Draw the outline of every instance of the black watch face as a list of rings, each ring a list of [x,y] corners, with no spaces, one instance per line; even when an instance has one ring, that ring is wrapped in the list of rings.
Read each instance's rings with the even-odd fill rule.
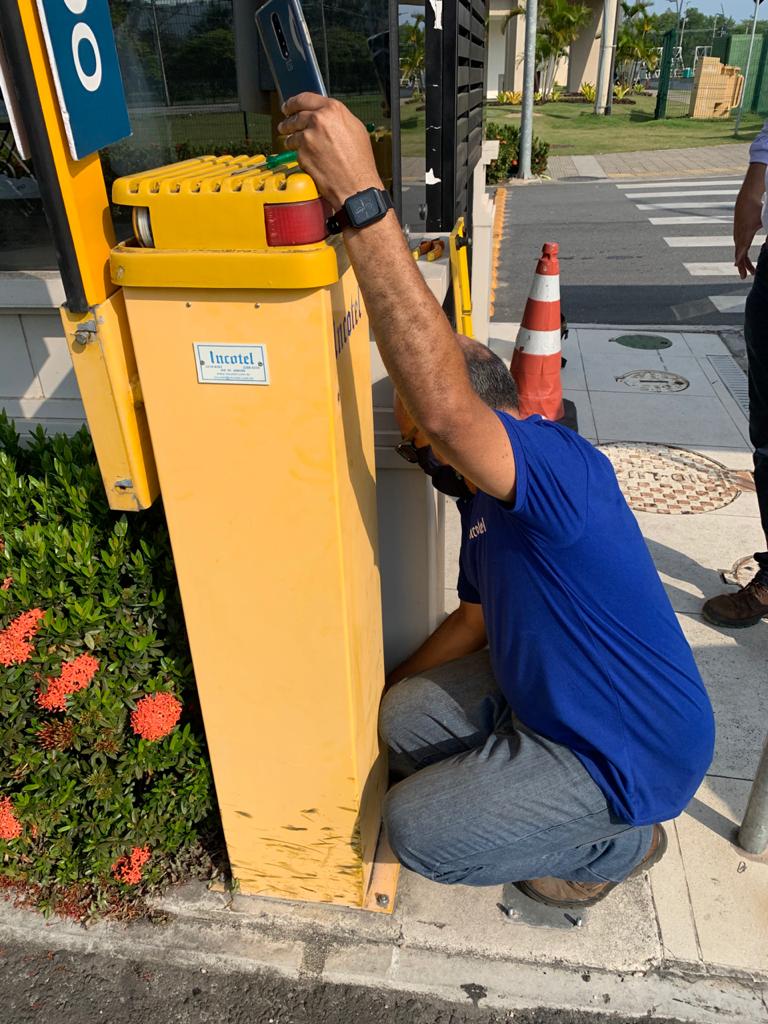
[[[361,227],[380,217],[386,210],[382,199],[377,189],[373,188],[363,191],[349,198],[345,204],[345,209],[349,218],[351,225],[355,227]]]

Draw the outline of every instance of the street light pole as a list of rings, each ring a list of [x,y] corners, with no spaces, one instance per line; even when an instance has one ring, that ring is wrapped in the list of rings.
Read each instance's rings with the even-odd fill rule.
[[[755,0],[755,6],[750,43],[744,77],[744,86],[741,99],[737,113],[735,122],[734,135],[738,134],[740,128],[749,79],[749,75],[752,57],[755,38],[759,7],[761,0]]]
[[[532,175],[531,161],[532,153],[534,92],[534,80],[536,64],[536,40],[538,5],[538,0],[527,0],[525,12],[525,45],[523,91],[523,99],[521,111],[520,146],[519,156],[518,179],[530,179]]]

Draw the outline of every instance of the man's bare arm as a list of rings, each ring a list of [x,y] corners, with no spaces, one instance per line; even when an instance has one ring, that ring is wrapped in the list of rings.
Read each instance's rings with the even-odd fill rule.
[[[387,689],[403,679],[470,654],[482,649],[487,643],[486,631],[482,607],[478,604],[461,602],[460,607],[450,614],[420,647],[405,661],[390,673],[386,682]]]
[[[458,471],[488,493],[506,500],[512,497],[515,475],[513,452],[502,424],[471,388],[464,358],[449,322],[415,265],[393,211],[378,222],[362,229],[346,229],[344,240],[357,276],[384,364],[412,417]],[[289,100],[283,108],[287,116],[279,131],[288,137],[286,143],[297,150],[301,167],[311,174],[319,190],[337,210],[350,195],[369,187],[381,188],[367,132],[362,124],[339,102],[307,93]]]
[[[742,279],[755,274],[755,268],[749,256],[749,251],[755,236],[762,224],[762,210],[765,187],[766,164],[754,162],[750,164],[735,205],[733,234],[735,249],[735,257],[734,262]]]

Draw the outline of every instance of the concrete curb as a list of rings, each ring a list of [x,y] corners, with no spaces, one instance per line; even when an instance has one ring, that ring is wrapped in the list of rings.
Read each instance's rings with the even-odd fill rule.
[[[102,922],[87,928],[54,919],[0,904],[0,942],[23,942],[47,949],[64,949],[72,953],[101,953],[127,961],[161,962],[207,973],[236,974],[271,973],[293,979],[308,979],[327,984],[349,984],[442,999],[454,1003],[498,1010],[563,1009],[620,1014],[645,1018],[668,1017],[697,1024],[721,1024],[723,1019],[744,1024],[768,1023],[768,990],[764,979],[710,973],[691,974],[674,962],[653,965],[646,971],[622,973],[567,967],[557,963],[541,964],[471,955],[449,955],[437,950],[404,945],[398,924],[394,919],[377,939],[370,915],[347,911],[320,927],[325,907],[312,908],[309,920],[288,903],[199,891],[189,899],[173,895],[157,904],[168,912],[165,924]]]

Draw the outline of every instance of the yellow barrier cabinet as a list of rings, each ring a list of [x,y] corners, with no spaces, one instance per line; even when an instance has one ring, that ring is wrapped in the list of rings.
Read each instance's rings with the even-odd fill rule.
[[[392,909],[394,876],[368,893],[387,772],[377,739],[377,716],[383,677],[368,319],[341,240],[324,240],[324,211],[312,181],[294,165],[270,172],[263,158],[202,158],[117,181],[114,200],[134,207],[134,222],[143,244],[118,245],[111,255],[112,278],[122,284],[171,537],[230,861],[241,891],[279,897]]]

